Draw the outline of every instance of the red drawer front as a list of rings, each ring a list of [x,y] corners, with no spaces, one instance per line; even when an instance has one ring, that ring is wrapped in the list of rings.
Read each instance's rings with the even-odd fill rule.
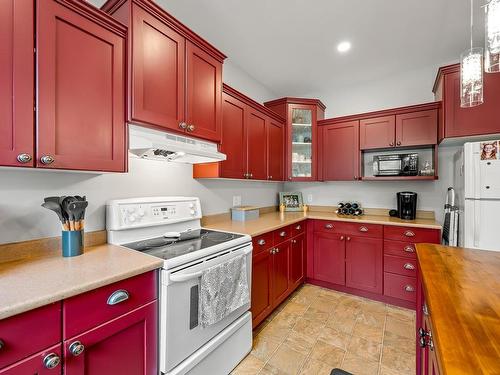
[[[263,251],[268,249],[273,246],[273,232],[269,232],[252,238],[253,246],[253,254],[255,255]]]
[[[314,223],[314,230],[315,232],[319,232],[334,233],[343,234],[344,232],[343,230],[345,227],[343,222],[327,220],[315,220]]]
[[[410,259],[407,257],[401,257],[389,255],[384,255],[384,271],[400,275],[413,277],[417,277],[417,259]]]
[[[0,368],[2,368],[47,348],[61,341],[61,303],[60,302],[49,305],[1,320],[0,323],[0,339],[3,345],[0,351]]]
[[[417,291],[416,282],[416,278],[405,276],[384,272],[384,295],[400,299],[409,301],[414,302],[416,301],[416,289]]]
[[[152,271],[147,273],[117,282],[65,300],[63,303],[63,335],[64,339],[70,338],[87,330],[126,313],[138,307],[156,299],[158,295],[157,271]],[[109,304],[108,300],[113,296],[123,296],[123,290],[128,294],[128,298],[115,304]]]
[[[291,225],[290,227],[292,230],[292,237],[294,237],[304,232],[305,230],[306,225],[306,221],[302,221]]]
[[[419,228],[396,226],[389,226],[385,225],[384,228],[384,239],[402,241],[414,243],[440,243],[440,230],[435,229]]]
[[[49,369],[44,365],[44,359],[48,356],[57,356],[62,362],[61,343],[53,346],[49,347],[42,351],[32,355],[7,367],[0,370],[0,375],[29,375],[33,374],[40,375],[54,375],[62,373],[62,363],[60,362],[56,367]]]
[[[384,240],[384,254],[391,255],[401,256],[416,259],[416,251],[415,244],[408,242],[396,241]]]
[[[383,225],[372,224],[354,223],[350,223],[342,222],[341,229],[345,235],[350,235],[359,237],[382,238],[383,236]]]
[[[273,232],[273,236],[274,244],[276,245],[289,239],[292,237],[292,228],[291,226],[288,226],[281,228]]]

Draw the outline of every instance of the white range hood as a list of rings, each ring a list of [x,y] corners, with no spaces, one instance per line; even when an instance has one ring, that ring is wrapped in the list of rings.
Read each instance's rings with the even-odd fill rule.
[[[226,160],[226,155],[219,152],[216,143],[201,140],[172,133],[155,130],[131,124],[129,124],[129,152],[141,158],[148,159],[194,164],[217,162]]]

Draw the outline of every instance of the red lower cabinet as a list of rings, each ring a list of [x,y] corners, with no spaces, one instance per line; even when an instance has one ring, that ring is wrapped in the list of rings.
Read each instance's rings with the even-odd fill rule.
[[[253,322],[253,327],[254,327],[267,317],[272,312],[273,304],[271,293],[271,280],[273,268],[271,251],[266,249],[258,254],[253,256],[252,267],[251,309]],[[256,250],[254,246],[254,254]]]
[[[290,287],[294,289],[302,283],[304,279],[304,262],[305,238],[305,234],[302,234],[291,240],[290,259]]]
[[[157,374],[157,302],[155,301],[108,322],[64,342],[65,363],[63,372],[68,375],[81,375],[85,374],[98,375],[118,374],[147,375]]]
[[[340,234],[335,234],[316,232],[314,235],[314,272],[314,279],[340,285],[345,285],[345,236]]]
[[[349,237],[346,238],[346,286],[378,294],[382,294],[383,250],[383,240],[375,238]]]
[[[33,355],[10,366],[1,370],[0,371],[0,375],[51,375],[62,374],[62,364],[61,345],[59,344],[47,349],[39,353]]]
[[[283,301],[288,295],[289,287],[289,272],[290,250],[290,243],[291,242],[287,241],[275,247],[275,252],[273,255],[273,282],[272,293],[274,304],[277,305]]]

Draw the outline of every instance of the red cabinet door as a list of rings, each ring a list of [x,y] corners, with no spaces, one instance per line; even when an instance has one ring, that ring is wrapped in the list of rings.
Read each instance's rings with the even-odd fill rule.
[[[221,138],[222,114],[222,64],[200,48],[188,41],[186,44],[187,100],[186,115],[188,126],[187,130],[195,136],[218,142]],[[191,129],[188,125],[192,125]]]
[[[246,173],[247,159],[247,146],[245,130],[246,121],[246,105],[240,101],[223,92],[223,110],[221,152],[227,155],[227,159],[221,163],[221,177],[232,178],[244,178]]]
[[[314,235],[314,247],[313,251],[314,255],[314,264],[313,269],[314,279],[341,285],[345,285],[345,238],[343,235],[339,234],[316,232]]]
[[[57,344],[43,351],[26,358],[0,370],[0,375],[53,375],[62,374],[61,355],[61,344]]]
[[[360,155],[359,144],[359,121],[352,121],[343,123],[328,125],[322,127],[322,148],[321,157],[323,172],[323,180],[328,181],[357,180],[360,175],[360,164],[359,160]]]
[[[444,82],[444,94],[443,103],[445,127],[445,137],[457,137],[488,134],[500,133],[500,123],[498,119],[500,115],[500,107],[498,104],[500,101],[500,74],[484,74],[484,103],[479,106],[471,108],[460,108],[460,74],[459,70],[445,75]]]
[[[303,282],[304,278],[305,251],[305,235],[304,233],[296,237],[291,240],[290,259],[290,268],[289,272],[290,280],[290,291],[292,291]]]
[[[247,137],[247,155],[248,165],[247,169],[250,179],[267,180],[267,144],[266,140],[267,135],[266,118],[261,112],[257,111],[250,107],[247,107],[248,111],[246,131]]]
[[[33,0],[1,0],[0,5],[0,133],[0,165],[9,166],[22,166],[31,167],[35,164],[33,160],[34,150],[34,56],[33,52],[34,44],[34,34],[33,25],[34,13]],[[18,155],[22,155],[19,160]]]
[[[273,308],[273,304],[271,292],[272,284],[271,284],[273,268],[273,256],[271,253],[271,248],[253,256],[252,265],[252,277],[251,300],[251,309],[253,321],[253,328],[261,322],[269,315]]]
[[[124,171],[126,151],[125,140],[125,48],[124,29],[116,27],[114,31],[94,20],[95,14],[86,16],[84,12],[76,12],[53,0],[38,1],[37,43],[38,77],[37,166],[47,168],[107,171]]]
[[[157,357],[157,301],[150,303],[64,342],[64,350],[65,356],[64,373],[68,375],[82,375],[86,374],[99,375],[119,374],[142,375],[149,375],[158,374]],[[82,348],[77,345],[83,345],[83,351],[75,356],[73,349]]]
[[[289,269],[290,247],[290,241],[287,241],[275,247],[275,251],[273,255],[273,271],[272,290],[273,308],[277,306],[288,296],[289,288]]]
[[[395,146],[395,116],[385,116],[382,117],[360,120],[360,126],[359,130],[360,138],[360,149],[364,150],[369,149],[386,148]]]
[[[267,127],[267,141],[268,155],[267,159],[268,167],[267,177],[269,180],[280,181],[284,180],[284,144],[285,140],[284,131],[284,124],[278,122],[268,118]]]
[[[346,286],[374,293],[382,294],[383,272],[383,240],[375,238],[353,237],[347,236],[346,241]]]
[[[185,38],[158,19],[133,3],[132,8],[132,47],[128,53],[132,53],[131,62],[131,80],[132,102],[130,108],[131,112],[130,116],[132,121],[154,125],[175,130],[184,131],[179,126],[185,117]]]
[[[423,111],[396,115],[396,146],[408,146],[433,145],[437,143],[438,123],[438,109],[433,110]]]

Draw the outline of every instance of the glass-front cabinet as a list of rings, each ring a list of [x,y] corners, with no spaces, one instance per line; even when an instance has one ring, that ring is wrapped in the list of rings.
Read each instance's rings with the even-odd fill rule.
[[[317,141],[318,137],[317,132],[317,121],[323,119],[325,107],[319,100],[315,99],[284,98],[264,103],[264,105],[286,118],[287,123],[286,138],[287,139],[285,159],[286,171],[286,180],[291,181],[313,181],[317,180]]]

